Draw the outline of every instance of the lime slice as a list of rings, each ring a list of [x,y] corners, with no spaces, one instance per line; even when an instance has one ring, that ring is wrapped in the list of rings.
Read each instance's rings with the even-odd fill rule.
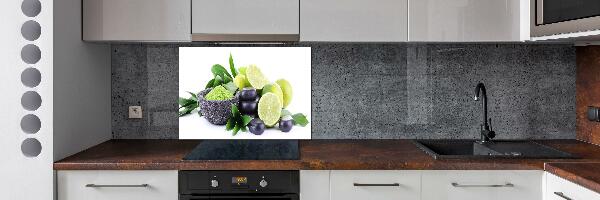
[[[264,85],[268,84],[269,82],[258,67],[255,65],[251,65],[247,67],[246,72],[246,78],[247,78],[250,85],[256,89],[260,89],[264,87]]]
[[[286,108],[291,102],[293,94],[292,87],[290,83],[286,80],[284,79],[280,79],[275,82],[280,86],[283,94],[283,108]]]
[[[258,115],[261,120],[266,124],[264,125],[271,127],[275,125],[278,121],[280,117],[282,108],[282,104],[278,96],[272,93],[265,93],[260,99],[258,105]]]
[[[268,84],[263,87],[262,90],[261,96],[268,93],[272,93],[276,95],[278,95],[277,96],[281,102],[285,102],[283,100],[284,98],[283,93],[281,88],[278,84],[274,83],[270,83],[272,84]]]
[[[234,82],[236,86],[241,91],[242,89],[246,87],[250,87],[250,84],[247,79],[245,75],[241,74],[239,74],[234,78]]]

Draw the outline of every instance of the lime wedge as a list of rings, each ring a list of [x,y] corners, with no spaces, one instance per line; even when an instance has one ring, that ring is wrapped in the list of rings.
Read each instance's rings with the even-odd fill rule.
[[[234,82],[236,86],[237,86],[240,91],[244,88],[246,87],[250,87],[250,84],[247,79],[245,75],[241,74],[239,74],[234,78]]]
[[[275,82],[280,86],[283,94],[283,108],[286,108],[291,102],[293,94],[292,87],[290,83],[286,80],[284,79],[280,79]]]
[[[268,84],[269,82],[258,67],[255,65],[251,65],[247,67],[246,72],[246,77],[248,81],[251,85],[253,87],[256,89],[260,89],[264,87],[264,85]]]
[[[282,90],[280,86],[276,83],[270,83],[272,84],[268,84],[263,87],[262,90],[261,96],[267,93],[272,93],[276,95],[278,95],[277,96],[281,102],[284,102],[284,98]]]
[[[272,93],[265,93],[260,99],[258,105],[258,115],[261,120],[266,124],[264,125],[271,127],[275,125],[279,120],[281,113],[282,108],[282,104],[278,96]]]
[[[239,74],[246,75],[246,73],[247,67],[243,66],[238,68]]]

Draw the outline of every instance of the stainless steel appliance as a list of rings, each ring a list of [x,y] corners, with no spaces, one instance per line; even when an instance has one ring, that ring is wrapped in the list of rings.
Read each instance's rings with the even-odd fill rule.
[[[201,200],[216,199],[220,200],[257,199],[280,200],[299,200],[299,171],[179,171],[179,200]]]
[[[560,34],[564,34],[596,30],[600,29],[600,1],[596,0],[532,0],[532,21],[531,36],[535,37],[548,36]]]

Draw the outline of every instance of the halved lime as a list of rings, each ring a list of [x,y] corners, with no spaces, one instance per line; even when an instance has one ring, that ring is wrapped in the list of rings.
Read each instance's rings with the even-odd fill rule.
[[[246,77],[248,81],[251,85],[253,87],[256,89],[260,89],[264,87],[264,85],[268,84],[269,82],[258,67],[255,65],[251,65],[247,67],[246,72]]]
[[[258,105],[258,115],[261,120],[266,124],[264,125],[271,127],[275,125],[279,120],[281,113],[282,107],[282,103],[276,95],[272,93],[265,93],[260,99]]]
[[[280,86],[276,83],[270,83],[272,84],[268,84],[263,87],[262,90],[261,96],[267,93],[271,93],[275,94],[279,98],[281,102],[284,102],[284,98],[282,90]]]
[[[293,94],[292,86],[291,85],[287,80],[283,79],[280,79],[275,82],[280,86],[283,94],[283,108],[286,108],[291,102]]]

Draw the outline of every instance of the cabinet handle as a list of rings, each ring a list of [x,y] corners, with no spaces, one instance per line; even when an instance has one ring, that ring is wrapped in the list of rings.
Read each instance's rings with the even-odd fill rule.
[[[86,184],[85,187],[99,188],[106,187],[118,188],[127,187],[144,187],[144,188],[149,186],[149,184],[130,185],[107,185],[91,184]]]
[[[376,186],[374,187],[389,186],[400,186],[400,184],[399,183],[383,184],[367,184],[357,183],[353,183],[354,186],[359,187],[369,187]]]
[[[450,184],[454,187],[514,187],[514,184],[510,183],[502,184],[498,184],[482,185],[464,185],[457,183],[454,182]]]
[[[559,192],[554,192],[554,194],[566,200],[574,200],[572,198],[568,197],[565,195],[563,194],[565,193]]]

